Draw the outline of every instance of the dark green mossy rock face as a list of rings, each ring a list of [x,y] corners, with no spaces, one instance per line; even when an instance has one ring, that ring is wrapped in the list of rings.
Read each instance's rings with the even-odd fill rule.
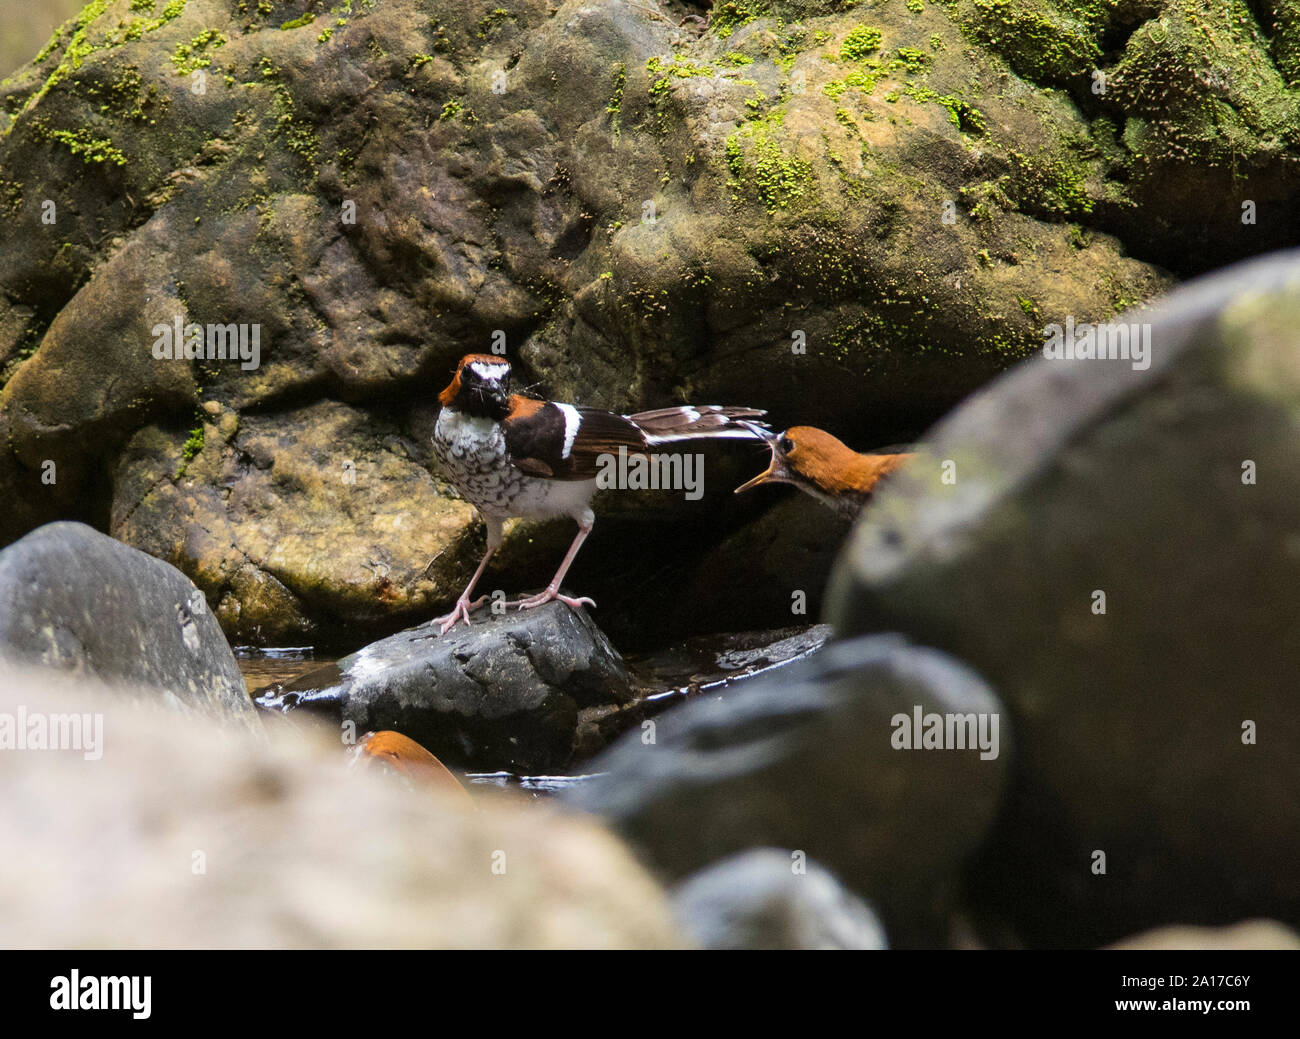
[[[274,418],[328,399],[356,408],[363,443],[380,427],[415,438],[426,406],[459,355],[503,340],[526,382],[555,397],[626,410],[691,399],[767,406],[778,423],[813,422],[864,444],[914,431],[1040,343],[1042,325],[1066,316],[1097,322],[1168,287],[1171,279],[1148,260],[1191,271],[1295,237],[1280,213],[1295,200],[1294,5],[1277,0],[1262,27],[1244,5],[1210,16],[1182,0],[1094,5],[1024,0],[720,3],[707,28],[610,0],[582,3],[343,0],[333,6],[252,0],[96,0],[0,88],[0,211],[0,492],[13,504],[0,522],[0,541],[57,516],[111,523],[182,567],[219,603],[239,592],[164,529],[186,513],[209,529],[243,525],[225,492],[245,477],[231,461],[184,471],[170,460],[149,471],[154,481],[210,480],[178,494],[191,505],[155,515],[138,467],[122,454],[139,431],[157,427],[183,458],[199,404]],[[319,554],[278,566],[234,543],[260,581],[273,576],[296,606],[285,629],[356,610],[355,579],[337,570],[326,546],[360,522],[342,501],[310,509]],[[150,329],[172,320],[260,325],[261,364],[155,362]],[[446,599],[469,552],[430,586],[424,542],[393,537],[396,612]],[[389,499],[407,509],[432,484],[412,466],[383,478],[410,484]],[[1202,85],[1198,71],[1223,65],[1229,87]],[[1094,60],[1112,78],[1105,96],[1091,93]],[[464,509],[445,545],[461,544],[472,520]],[[300,431],[328,453],[327,426]],[[1258,204],[1257,223],[1241,224],[1243,200]],[[40,482],[45,462],[57,463],[57,483]],[[237,462],[239,441],[218,440]]]

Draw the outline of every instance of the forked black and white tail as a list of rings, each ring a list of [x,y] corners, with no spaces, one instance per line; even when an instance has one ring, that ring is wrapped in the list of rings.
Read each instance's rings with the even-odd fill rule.
[[[687,405],[660,409],[624,416],[640,429],[649,447],[695,439],[761,439],[756,432],[744,425],[743,421],[761,418],[766,412],[758,409],[712,405]]]

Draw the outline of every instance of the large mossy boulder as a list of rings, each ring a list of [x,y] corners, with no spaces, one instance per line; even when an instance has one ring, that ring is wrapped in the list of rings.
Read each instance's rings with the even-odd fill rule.
[[[0,540],[69,515],[95,523],[186,570],[249,638],[308,633],[331,619],[399,615],[449,602],[472,563],[470,514],[420,471],[418,452],[391,450],[391,437],[427,438],[429,404],[459,354],[504,343],[526,382],[558,398],[628,410],[690,399],[767,406],[778,423],[813,422],[862,443],[912,432],[1038,344],[1046,320],[1101,320],[1170,284],[1154,261],[1185,271],[1293,239],[1295,108],[1292,8],[1274,3],[1264,26],[1240,0],[1202,16],[1189,0],[1108,5],[1094,18],[1082,5],[1029,0],[718,3],[704,28],[681,8],[597,2],[342,0],[337,4],[236,0],[95,0],[1,87],[0,197],[7,228],[0,250],[0,491],[13,505],[0,520]],[[257,425],[286,429],[296,471],[306,448],[322,473],[371,464],[384,489],[289,494],[303,508],[293,544],[268,544],[249,508],[267,479],[247,444]],[[170,323],[258,326],[259,362],[155,359],[156,327]],[[672,522],[645,531],[661,547],[682,541]],[[1093,61],[1111,77],[1105,94],[1093,94]],[[381,555],[389,586],[360,572]],[[650,551],[634,584],[664,563]],[[362,546],[359,524],[388,529]],[[1243,201],[1258,206],[1257,222],[1241,223]],[[1216,68],[1227,86],[1201,83]]]

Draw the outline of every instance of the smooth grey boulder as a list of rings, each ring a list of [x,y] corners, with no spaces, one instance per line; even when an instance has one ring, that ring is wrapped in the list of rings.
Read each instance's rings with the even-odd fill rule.
[[[370,730],[394,729],[422,744],[442,760],[465,768],[534,772],[563,768],[573,756],[581,708],[626,703],[634,696],[621,658],[587,612],[556,602],[532,610],[494,615],[486,607],[473,614],[473,626],[458,625],[443,635],[430,625],[409,629],[373,643],[327,667],[261,691],[256,702],[267,709],[286,711],[309,709],[342,724],[352,723],[357,734]]]
[[[1189,283],[1152,311],[1125,317],[1150,324],[1151,362],[1036,359],[970,400],[932,431],[922,454],[883,489],[856,528],[835,573],[827,615],[841,638],[886,627],[953,653],[987,676],[1013,715],[1017,753],[1008,811],[977,877],[976,902],[1011,923],[1028,943],[1099,945],[1157,924],[1223,924],[1254,916],[1300,922],[1300,714],[1296,683],[1300,665],[1300,255],[1290,251]],[[944,460],[955,462],[955,483],[940,479]]]
[[[0,656],[16,663],[33,664],[97,678],[106,683],[151,687],[165,703],[260,733],[261,724],[231,650],[201,591],[176,568],[77,522],[55,522],[39,528],[0,552]]]
[[[704,948],[723,950],[875,950],[889,947],[883,926],[870,906],[843,887],[831,873],[814,862],[805,862],[785,850],[765,848],[737,854],[694,874],[672,892],[673,910],[682,929]]]
[[[775,846],[805,852],[873,901],[902,943],[932,943],[938,919],[950,908],[953,879],[992,823],[1003,787],[1010,733],[1000,723],[998,755],[984,760],[978,750],[894,749],[895,717],[913,712],[999,716],[1002,707],[982,679],[944,653],[912,645],[899,636],[877,636],[832,644],[812,657],[717,697],[693,700],[659,718],[653,731],[635,730],[585,767],[595,776],[564,795],[571,804],[602,816],[626,837],[665,875],[677,880],[725,856],[751,848]]]

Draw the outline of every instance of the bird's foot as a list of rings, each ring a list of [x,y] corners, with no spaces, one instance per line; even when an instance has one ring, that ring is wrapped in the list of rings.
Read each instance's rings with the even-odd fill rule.
[[[487,601],[488,596],[484,595],[471,603],[464,595],[458,599],[452,611],[445,616],[432,619],[426,623],[430,626],[439,625],[439,635],[444,635],[456,624],[458,620],[463,619],[466,626],[471,626],[470,612],[477,609]]]
[[[548,587],[546,590],[536,595],[507,604],[516,607],[520,610],[536,608],[553,601],[559,601],[574,609],[579,609],[584,605],[597,606],[593,599],[586,597],[570,597],[560,593],[557,589]]]

